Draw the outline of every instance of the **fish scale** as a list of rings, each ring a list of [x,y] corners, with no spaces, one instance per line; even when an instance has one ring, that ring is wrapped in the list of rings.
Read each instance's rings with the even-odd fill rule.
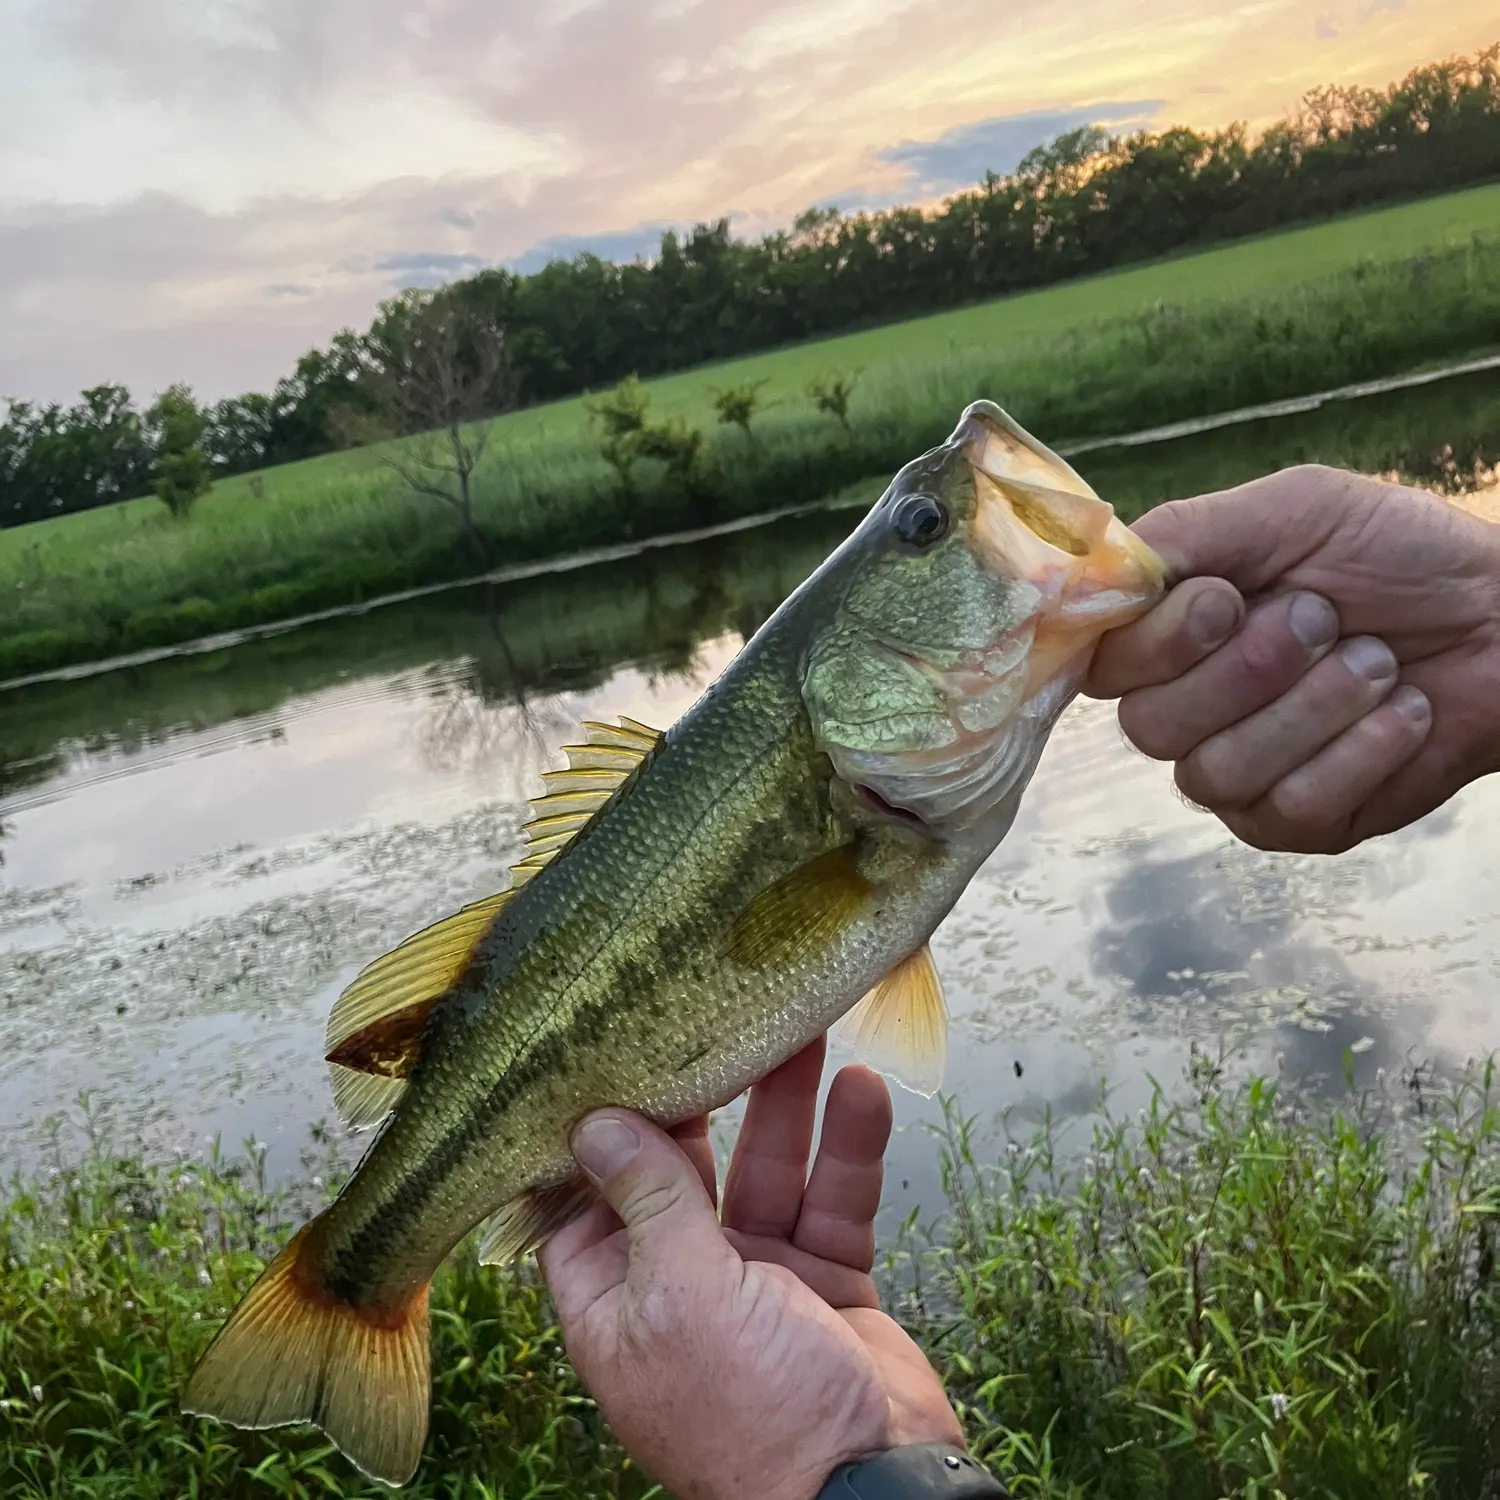
[[[566,770],[548,773],[511,886],[420,933],[363,972],[336,1005],[327,1034],[336,1098],[350,1120],[384,1125],[338,1197],[280,1253],[222,1330],[189,1383],[186,1406],[246,1427],[312,1420],[367,1474],[400,1484],[416,1469],[429,1399],[426,1293],[435,1269],[479,1222],[491,1220],[481,1258],[502,1261],[536,1246],[594,1201],[568,1149],[572,1128],[589,1109],[616,1104],[672,1126],[726,1103],[842,1018],[865,1055],[907,1085],[931,1094],[941,1078],[947,1014],[927,940],[1010,825],[1053,723],[1075,691],[1097,635],[1145,609],[1162,591],[1162,568],[1073,471],[988,403],[974,405],[948,442],[905,468],[848,540],[785,602],[688,713],[664,735],[632,721],[589,725]]]

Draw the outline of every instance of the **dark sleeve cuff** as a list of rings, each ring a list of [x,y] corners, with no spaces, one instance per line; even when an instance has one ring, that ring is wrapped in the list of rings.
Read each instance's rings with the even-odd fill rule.
[[[836,1470],[819,1493],[818,1500],[1011,1500],[1005,1487],[959,1447],[940,1443],[897,1447],[864,1460],[845,1465]]]

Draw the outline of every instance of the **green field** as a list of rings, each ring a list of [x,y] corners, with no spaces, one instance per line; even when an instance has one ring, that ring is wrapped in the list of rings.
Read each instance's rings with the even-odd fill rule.
[[[477,516],[500,564],[560,554],[816,499],[891,470],[944,435],[961,406],[982,394],[999,400],[1050,441],[1105,435],[1413,368],[1500,344],[1500,185],[1287,232],[948,313],[667,377],[650,384],[655,410],[711,428],[711,388],[762,378],[773,407],[756,421],[756,440],[713,426],[708,471],[690,493],[652,471],[627,495],[600,458],[582,401],[573,400],[501,419],[477,479]],[[470,572],[453,519],[440,503],[404,494],[370,448],[220,482],[185,526],[148,498],[0,533],[0,677],[197,636]],[[861,371],[847,433],[811,408],[804,386],[819,373]]]

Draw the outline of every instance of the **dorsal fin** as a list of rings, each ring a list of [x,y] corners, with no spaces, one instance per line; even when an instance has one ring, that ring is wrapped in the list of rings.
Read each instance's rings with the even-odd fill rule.
[[[562,852],[656,747],[662,733],[623,717],[618,728],[595,722],[585,722],[585,744],[562,747],[570,762],[567,770],[542,773],[548,792],[530,803],[533,816],[523,829],[527,844],[525,858],[511,869],[511,887],[481,900],[415,934],[362,971],[334,1005],[327,1025],[325,1058],[331,1064],[335,1103],[346,1123],[361,1129],[377,1124],[398,1102],[406,1075],[418,1057],[422,1032],[433,1006],[456,985],[507,900]]]

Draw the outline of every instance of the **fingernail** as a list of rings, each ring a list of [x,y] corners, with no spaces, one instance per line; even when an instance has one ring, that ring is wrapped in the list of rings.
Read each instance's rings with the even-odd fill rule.
[[[1310,652],[1329,645],[1336,637],[1338,632],[1338,618],[1333,606],[1321,596],[1303,592],[1294,598],[1290,607],[1289,618],[1290,627],[1297,640]]]
[[[1237,597],[1224,589],[1214,588],[1199,594],[1192,602],[1188,610],[1187,624],[1190,637],[1195,646],[1205,651],[1215,648],[1227,640],[1240,621],[1240,609]]]
[[[1389,705],[1415,728],[1424,729],[1430,724],[1432,716],[1431,705],[1424,692],[1414,686],[1403,685],[1392,694]]]
[[[1393,653],[1384,642],[1374,637],[1354,637],[1342,643],[1338,649],[1338,657],[1352,674],[1374,684],[1390,681],[1398,674],[1398,664]]]
[[[573,1154],[583,1168],[596,1178],[608,1178],[626,1166],[641,1147],[640,1135],[629,1125],[613,1116],[586,1120],[576,1130],[572,1138]]]

